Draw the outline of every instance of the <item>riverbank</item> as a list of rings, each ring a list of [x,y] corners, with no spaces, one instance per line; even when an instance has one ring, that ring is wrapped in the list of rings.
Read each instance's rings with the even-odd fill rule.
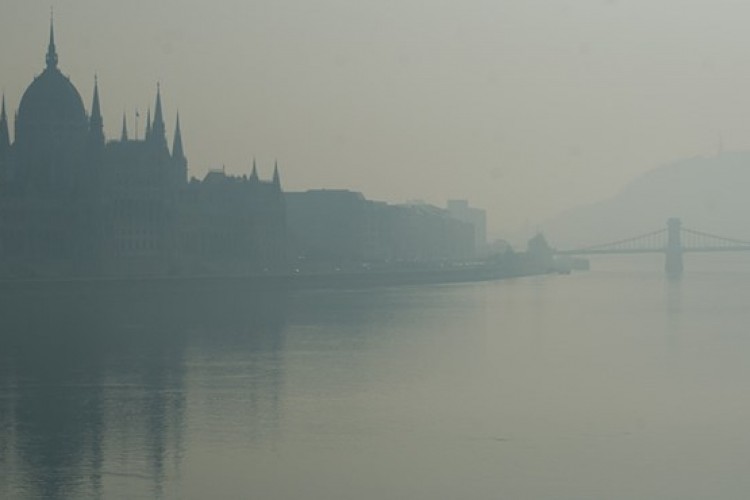
[[[116,290],[171,290],[178,292],[193,290],[234,292],[243,290],[314,289],[354,289],[379,287],[439,284],[489,281],[549,273],[548,269],[535,266],[506,266],[473,264],[445,267],[387,270],[349,271],[318,273],[266,273],[247,275],[172,276],[116,277],[38,278],[32,279],[0,279],[0,292],[45,291],[65,291],[73,287],[79,290],[91,289],[95,291]]]

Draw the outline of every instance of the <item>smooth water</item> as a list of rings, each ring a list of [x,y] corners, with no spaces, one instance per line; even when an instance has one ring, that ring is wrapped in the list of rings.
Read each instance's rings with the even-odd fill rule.
[[[473,284],[334,291],[235,294],[178,292],[18,294],[0,297],[0,498],[87,498],[431,499],[746,499],[750,486],[746,468],[750,460],[750,257],[708,255],[686,257],[686,275],[678,282],[666,281],[659,258],[594,261],[592,272]]]

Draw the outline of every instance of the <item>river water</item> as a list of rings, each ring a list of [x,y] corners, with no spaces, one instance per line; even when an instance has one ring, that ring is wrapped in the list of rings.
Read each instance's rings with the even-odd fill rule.
[[[193,292],[100,294],[65,291],[6,295],[0,307],[0,498],[373,499],[746,499],[750,484],[746,468],[750,460],[750,256],[686,256],[686,274],[677,282],[664,278],[661,259],[655,257],[594,260],[591,272],[561,276],[544,276],[486,283],[373,289],[231,294]]]

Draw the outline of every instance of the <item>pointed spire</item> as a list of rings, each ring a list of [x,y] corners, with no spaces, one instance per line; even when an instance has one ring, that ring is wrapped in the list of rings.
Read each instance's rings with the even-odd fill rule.
[[[279,190],[281,190],[280,177],[278,167],[278,163],[276,160],[274,164],[273,178],[272,182],[275,187]]]
[[[259,179],[258,173],[257,171],[256,160],[254,156],[253,161],[252,172],[250,178],[250,179],[254,181],[258,181]]]
[[[179,112],[177,112],[175,130],[172,151],[172,157],[175,159],[179,159],[181,160],[185,158],[183,148],[181,133],[180,123]]]
[[[121,142],[125,142],[128,141],[128,133],[127,128],[126,115],[123,111],[121,138],[120,137]]]
[[[53,12],[51,9],[50,22],[50,30],[48,50],[46,56],[46,61],[47,69],[56,69],[58,64],[58,56],[56,52],[54,37],[54,22]]]
[[[152,139],[160,145],[166,146],[166,134],[162,109],[159,83],[157,83],[157,91],[154,118],[151,128]]]
[[[155,109],[154,122],[154,126],[159,122],[163,121],[161,101],[160,92],[160,83],[157,82],[157,91]]]
[[[98,89],[98,79],[96,75],[94,76],[95,81],[91,115],[90,118],[90,134],[92,145],[103,145],[105,140],[103,130],[103,121],[101,113]]]
[[[94,91],[93,96],[91,116],[91,120],[92,124],[96,121],[101,123],[102,119],[101,113],[99,96],[98,89],[98,78],[96,74],[94,77]]]
[[[8,127],[6,111],[5,100],[5,96],[3,93],[2,98],[2,102],[0,106],[0,154],[6,151],[10,147],[10,143]]]

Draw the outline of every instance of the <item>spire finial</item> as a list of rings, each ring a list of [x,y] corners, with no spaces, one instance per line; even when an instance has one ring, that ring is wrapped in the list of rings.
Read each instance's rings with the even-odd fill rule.
[[[6,152],[10,146],[10,142],[7,119],[6,113],[5,100],[5,95],[3,92],[2,97],[2,102],[0,106],[0,156]]]
[[[48,69],[53,69],[57,68],[58,62],[58,56],[56,52],[55,42],[54,37],[54,13],[51,7],[50,18],[50,30],[48,50],[46,56],[46,64]]]
[[[162,111],[161,108],[160,84],[160,83],[161,82],[157,82],[157,90],[155,108],[155,114],[154,119],[155,121],[161,118]]]
[[[257,181],[259,178],[257,170],[256,162],[256,158],[254,157],[253,156],[252,169],[252,170],[250,178],[253,180]]]
[[[99,146],[103,146],[105,141],[103,130],[103,121],[101,112],[98,88],[98,80],[96,74],[94,77],[95,82],[92,103],[90,121],[90,132],[92,145]]]
[[[100,125],[102,120],[98,88],[98,79],[96,73],[94,76],[94,88],[91,113],[91,118],[92,124],[96,123]]]
[[[121,142],[125,142],[128,141],[128,135],[126,118],[126,114],[127,113],[123,112],[122,122],[121,141]]]
[[[160,146],[167,147],[165,126],[163,116],[160,91],[160,83],[157,81],[157,91],[153,121],[151,125],[151,131],[152,139]]]
[[[278,162],[279,161],[275,160],[274,165],[273,178],[272,182],[275,187],[279,190],[281,189],[280,178],[278,167]]]
[[[174,137],[172,151],[172,157],[176,159],[183,160],[184,158],[184,152],[182,143],[180,121],[179,110],[176,115],[176,121]]]

